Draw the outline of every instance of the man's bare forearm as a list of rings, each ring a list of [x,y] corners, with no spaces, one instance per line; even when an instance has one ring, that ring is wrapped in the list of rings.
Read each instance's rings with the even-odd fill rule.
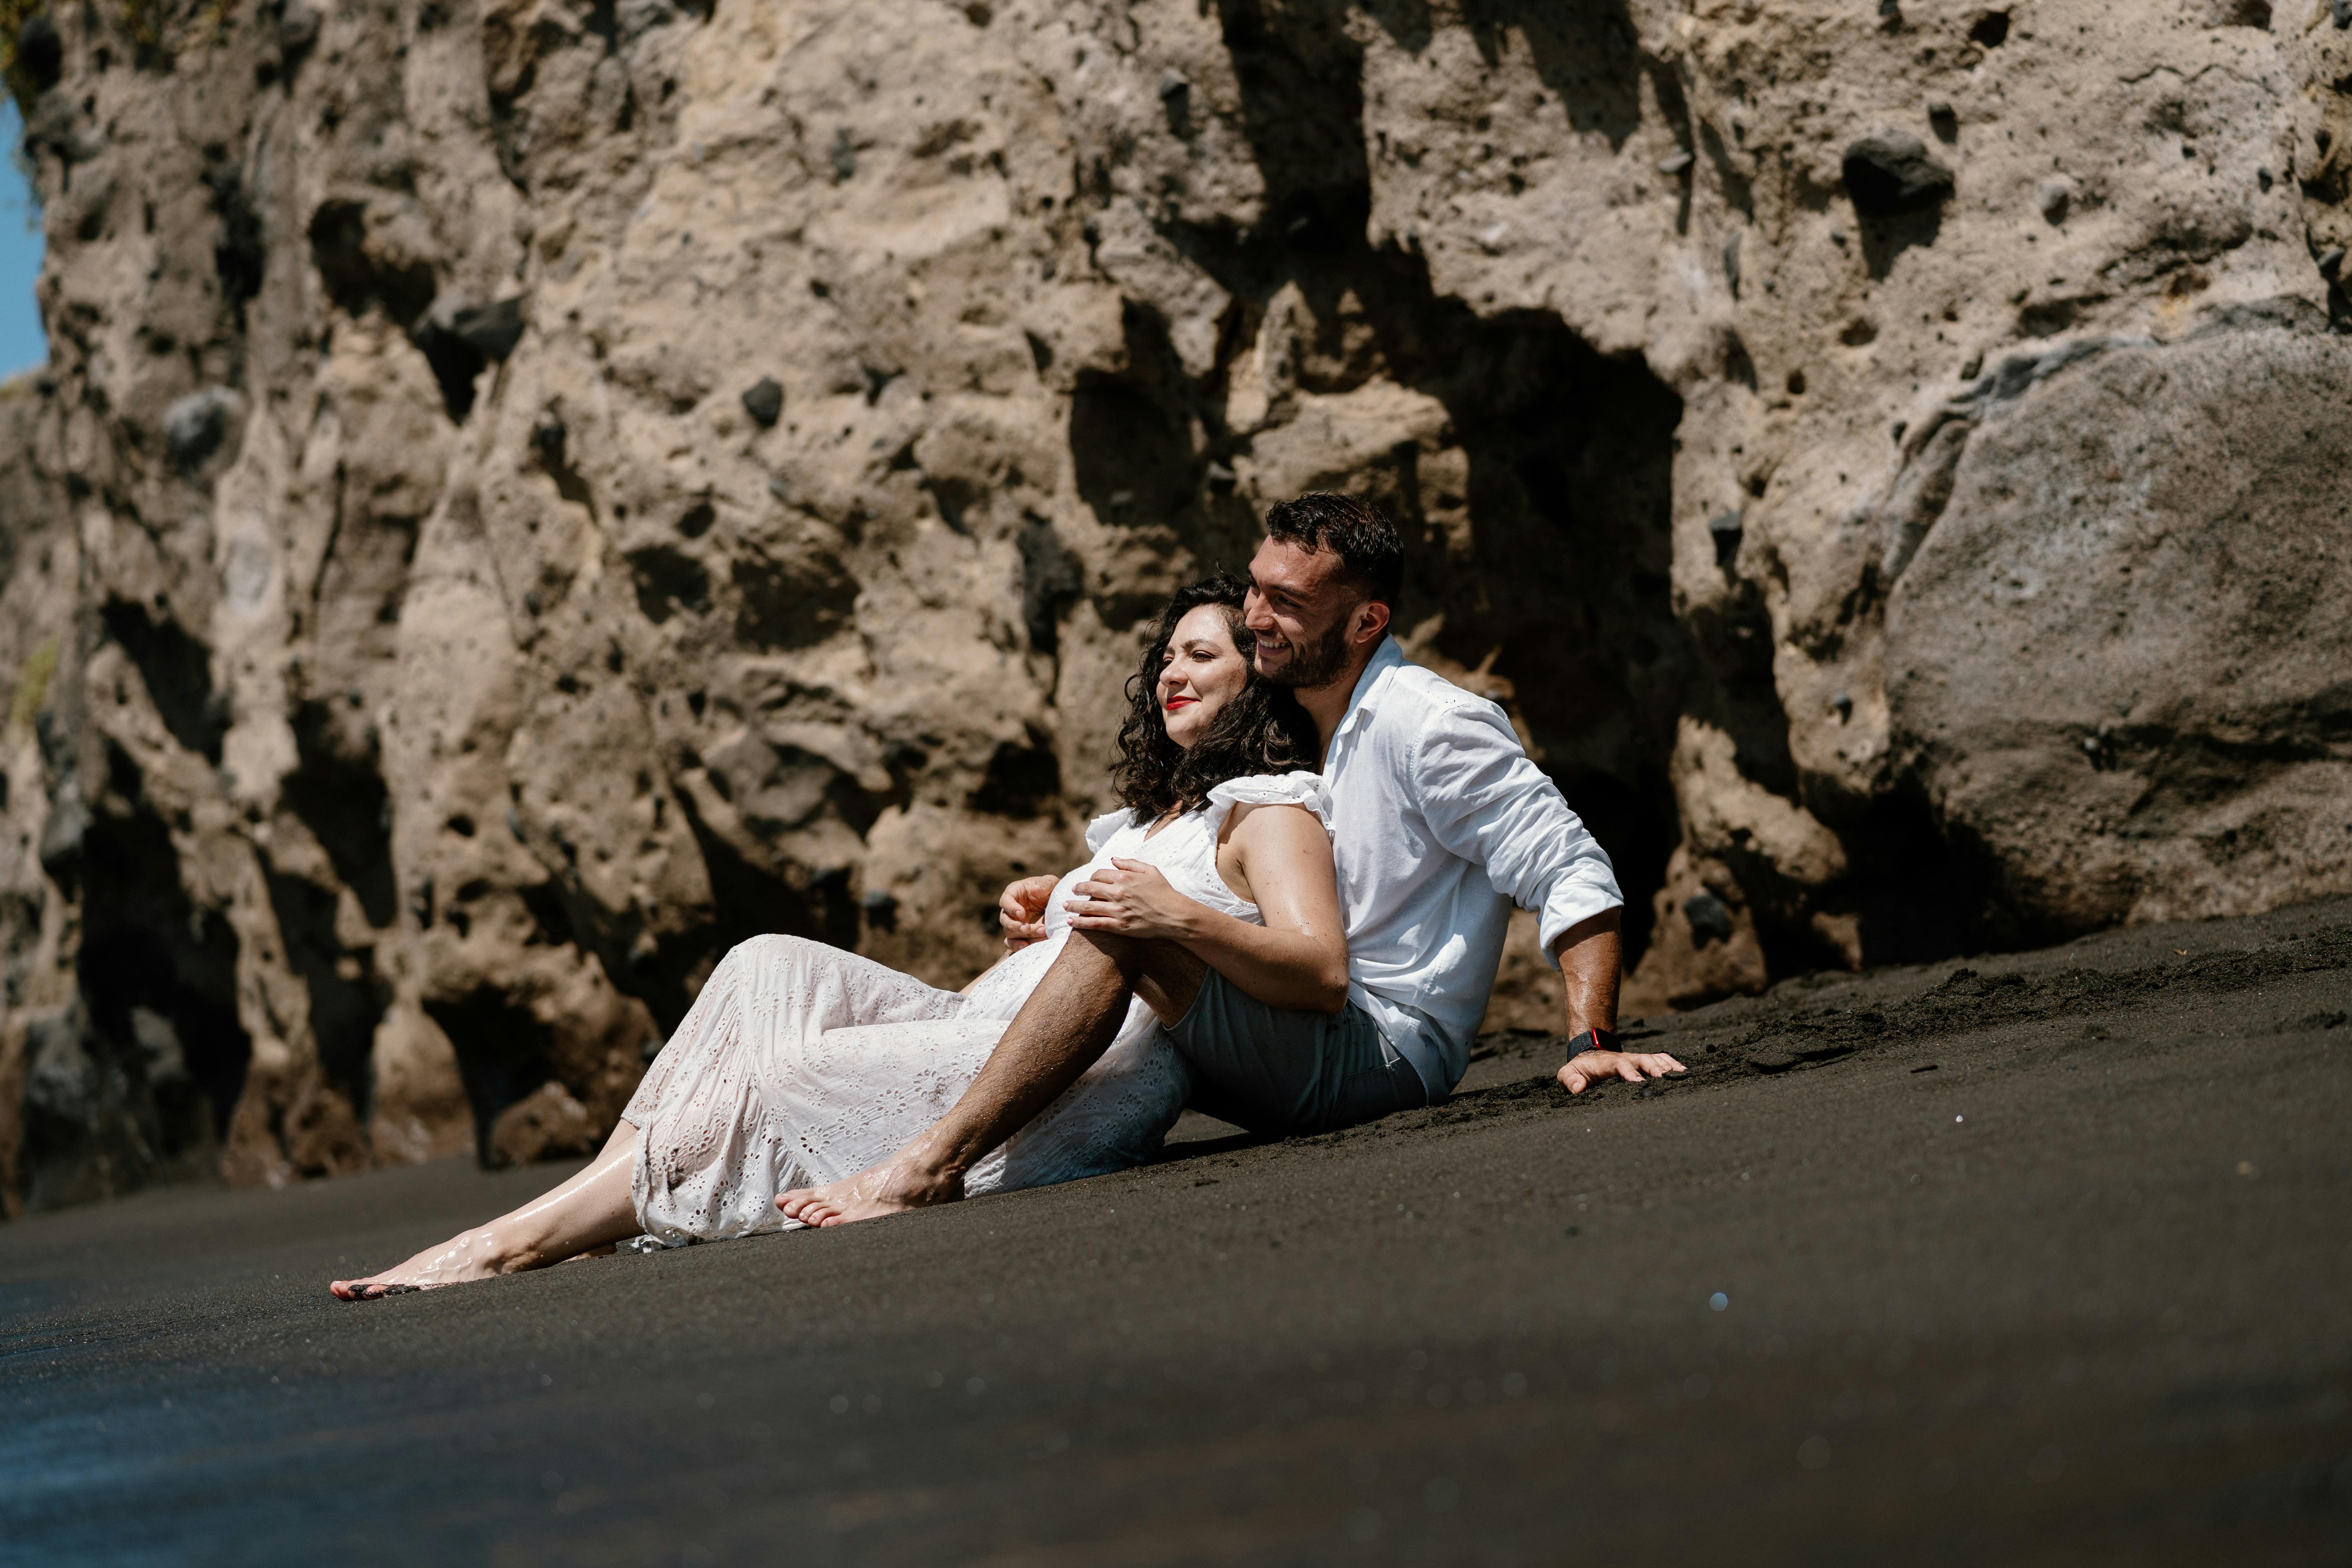
[[[1614,1031],[1622,966],[1621,912],[1614,908],[1580,922],[1561,934],[1555,947],[1564,982],[1567,1029],[1571,1037],[1591,1030]],[[1574,1053],[1558,1071],[1559,1081],[1574,1096],[1599,1083],[1618,1080],[1638,1083],[1685,1070],[1672,1055],[1600,1048]]]
[[[1570,926],[1556,942],[1555,950],[1563,981],[1567,1031],[1571,1037],[1591,1029],[1613,1031],[1617,1022],[1617,1004],[1622,974],[1621,910],[1613,908]]]

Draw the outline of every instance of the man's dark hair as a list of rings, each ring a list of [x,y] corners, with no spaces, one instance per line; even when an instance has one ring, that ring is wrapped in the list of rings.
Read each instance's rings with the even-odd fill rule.
[[[1373,507],[1360,499],[1329,492],[1310,492],[1270,507],[1265,517],[1265,531],[1270,540],[1294,544],[1310,552],[1331,552],[1339,556],[1344,574],[1363,588],[1368,597],[1394,608],[1402,589],[1403,567],[1400,539],[1394,525]]]
[[[1207,731],[1188,752],[1170,739],[1156,689],[1176,626],[1190,611],[1204,604],[1221,606],[1241,657],[1250,662],[1255,639],[1241,618],[1249,583],[1236,574],[1223,574],[1179,589],[1163,611],[1137,672],[1126,684],[1130,712],[1118,737],[1118,758],[1112,767],[1113,790],[1141,821],[1153,821],[1173,807],[1190,811],[1204,805],[1211,788],[1232,778],[1310,768],[1319,753],[1315,725],[1291,692],[1250,671],[1246,685],[1213,718]]]

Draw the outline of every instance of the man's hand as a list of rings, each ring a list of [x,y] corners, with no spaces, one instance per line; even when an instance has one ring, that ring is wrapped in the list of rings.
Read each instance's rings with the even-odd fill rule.
[[[1115,858],[1109,868],[1100,869],[1073,889],[1074,896],[1066,905],[1076,930],[1111,932],[1136,939],[1182,940],[1190,931],[1190,920],[1202,912],[1202,905],[1177,891],[1155,865],[1139,859]]]
[[[1006,952],[1011,953],[1045,938],[1047,933],[1043,921],[1050,897],[1058,879],[1049,874],[1019,879],[1008,884],[1000,899],[999,911]]]
[[[1580,1095],[1589,1087],[1615,1079],[1635,1083],[1685,1070],[1684,1065],[1672,1056],[1662,1053],[1633,1053],[1597,1049],[1583,1050],[1558,1070],[1558,1080],[1573,1095]]]

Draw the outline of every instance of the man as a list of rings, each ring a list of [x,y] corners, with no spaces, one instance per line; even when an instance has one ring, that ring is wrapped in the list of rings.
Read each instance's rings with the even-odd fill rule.
[[[833,1225],[961,1197],[963,1173],[1054,1100],[1107,1049],[1135,995],[1150,1003],[1196,1073],[1200,1103],[1253,1131],[1279,1133],[1329,1130],[1444,1099],[1459,1080],[1498,964],[1512,901],[1540,913],[1540,941],[1563,976],[1570,1057],[1558,1075],[1572,1094],[1610,1077],[1634,1082],[1683,1068],[1671,1056],[1619,1053],[1612,1033],[1620,973],[1619,892],[1608,858],[1520,746],[1499,709],[1405,661],[1389,629],[1403,572],[1394,527],[1361,500],[1318,492],[1270,509],[1245,610],[1259,674],[1292,688],[1319,731],[1349,950],[1349,1005],[1336,1016],[1257,1003],[1175,944],[1125,936],[1097,920],[1074,936],[964,1096],[942,1121],[887,1163],[842,1181],[779,1195],[783,1213],[810,1224]],[[1007,888],[1002,911],[1009,939],[1035,940],[1055,879],[1042,876]],[[1128,872],[1101,870],[1079,889],[1091,914],[1119,909]]]

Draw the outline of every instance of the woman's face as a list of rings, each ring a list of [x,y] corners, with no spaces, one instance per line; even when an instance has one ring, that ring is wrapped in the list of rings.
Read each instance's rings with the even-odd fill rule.
[[[1238,652],[1231,629],[1227,608],[1207,604],[1192,609],[1176,624],[1155,690],[1168,734],[1177,746],[1189,751],[1208,730],[1216,713],[1245,687],[1250,673],[1247,660]]]

